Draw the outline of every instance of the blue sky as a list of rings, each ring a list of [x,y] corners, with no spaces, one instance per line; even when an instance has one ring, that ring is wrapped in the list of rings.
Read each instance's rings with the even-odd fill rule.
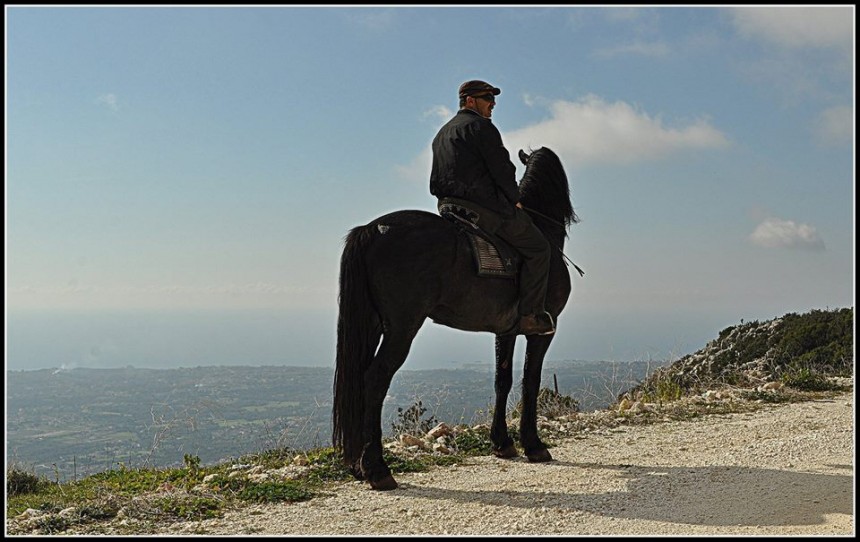
[[[457,108],[457,86],[477,77],[502,88],[493,117],[509,151],[549,146],[563,158],[580,223],[571,227],[566,252],[587,274],[575,280],[549,359],[662,359],[695,351],[730,324],[819,308],[854,306],[854,6],[806,7],[24,7],[6,6],[6,248],[7,367],[92,363],[94,353],[139,364],[294,362],[289,353],[301,351],[302,364],[333,365],[338,263],[347,230],[397,208],[436,210],[428,188],[431,139]],[[492,337],[460,332],[427,323],[416,341],[409,367],[492,358]],[[115,315],[148,316],[161,330],[133,341],[110,327]],[[242,315],[213,325],[216,313]],[[268,331],[236,332],[252,324]]]

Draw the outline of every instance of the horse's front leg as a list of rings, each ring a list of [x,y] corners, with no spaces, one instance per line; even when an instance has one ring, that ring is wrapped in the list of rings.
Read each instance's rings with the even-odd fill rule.
[[[533,462],[540,462],[551,461],[552,457],[546,446],[539,438],[537,428],[537,400],[540,386],[542,366],[545,355],[554,335],[539,336],[533,335],[527,337],[526,359],[524,368],[522,394],[522,410],[520,424],[520,441],[529,460]]]
[[[512,458],[518,455],[513,440],[509,437],[506,421],[507,400],[512,386],[512,371],[513,357],[516,335],[497,335],[495,344],[496,352],[495,393],[496,401],[490,436],[493,444],[493,453],[499,458]]]

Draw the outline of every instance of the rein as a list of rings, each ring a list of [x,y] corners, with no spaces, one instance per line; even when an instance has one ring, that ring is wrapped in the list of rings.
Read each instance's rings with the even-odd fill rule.
[[[522,206],[522,209],[530,213],[537,215],[566,230],[566,226],[562,223],[538,211],[528,207]],[[582,277],[584,276],[585,272],[568,257],[563,251],[561,247],[553,245],[562,255],[564,259],[572,265],[580,275]]]
[[[557,225],[563,229],[566,229],[566,226],[562,223],[538,211],[528,207],[522,206],[522,209],[526,211],[540,216],[551,222],[556,225]]]

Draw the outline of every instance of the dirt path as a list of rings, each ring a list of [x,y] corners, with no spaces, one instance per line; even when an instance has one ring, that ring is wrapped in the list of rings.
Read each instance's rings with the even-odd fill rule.
[[[834,399],[775,406],[753,413],[706,417],[698,420],[618,428],[605,433],[571,439],[552,449],[555,462],[534,465],[521,458],[509,461],[488,457],[472,458],[467,464],[397,477],[400,487],[392,492],[374,492],[358,481],[339,484],[326,496],[302,503],[255,506],[228,513],[224,518],[166,526],[161,533],[194,534],[397,535],[401,534],[456,535],[849,535],[854,534],[854,397],[850,392]]]

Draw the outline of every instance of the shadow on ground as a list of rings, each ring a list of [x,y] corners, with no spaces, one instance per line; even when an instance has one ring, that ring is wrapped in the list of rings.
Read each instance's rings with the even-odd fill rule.
[[[726,466],[702,467],[674,467],[590,464],[555,461],[544,465],[570,472],[559,477],[563,484],[570,480],[570,488],[583,487],[582,480],[590,471],[601,477],[619,477],[626,480],[624,490],[601,493],[513,491],[465,491],[411,484],[401,484],[401,496],[483,503],[488,506],[510,506],[532,509],[543,507],[565,511],[580,511],[610,517],[707,526],[797,526],[823,524],[825,514],[853,514],[853,467],[849,465],[832,465],[827,468],[848,473],[844,475]]]

